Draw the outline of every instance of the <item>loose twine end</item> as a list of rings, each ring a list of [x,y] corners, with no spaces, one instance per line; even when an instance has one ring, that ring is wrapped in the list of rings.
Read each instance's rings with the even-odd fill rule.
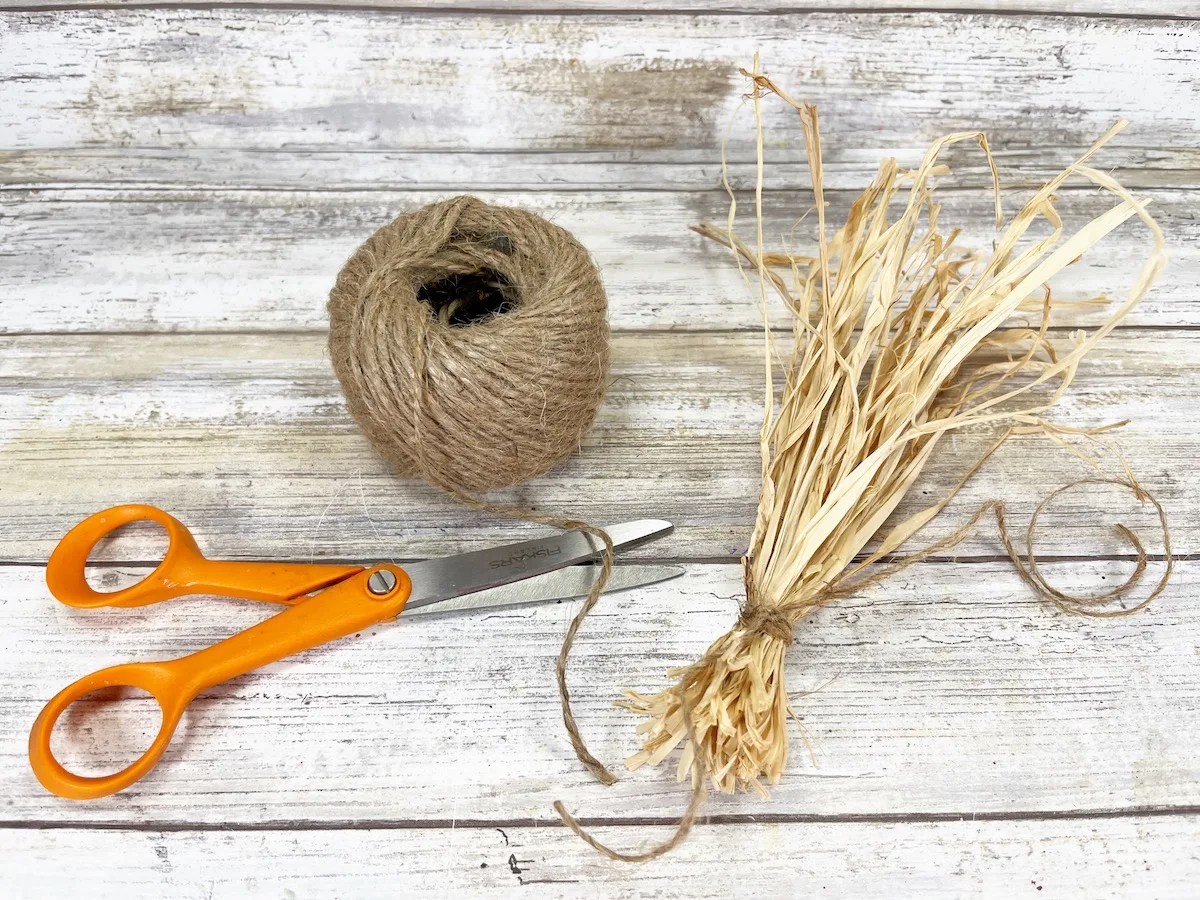
[[[697,820],[707,794],[706,782],[707,772],[705,760],[697,753],[692,772],[692,789],[688,805],[677,824],[675,832],[664,841],[643,852],[627,853],[616,850],[605,844],[592,834],[569,812],[561,801],[555,801],[553,807],[565,826],[591,847],[607,857],[616,861],[636,863],[648,861],[665,855],[686,840]],[[681,709],[689,740],[695,745],[699,743],[693,720],[693,713],[686,697],[681,693]],[[684,684],[693,670],[688,670],[679,681]]]
[[[566,679],[567,662],[580,626],[596,604],[611,575],[613,563],[614,547],[611,538],[604,530],[575,522],[575,526],[601,540],[604,545],[600,568],[586,599],[570,623],[556,662],[556,674],[564,724],[574,751],[581,762],[601,783],[611,787],[618,779],[587,747],[581,735],[571,707],[570,694]],[[556,800],[555,809],[559,809],[561,803]]]

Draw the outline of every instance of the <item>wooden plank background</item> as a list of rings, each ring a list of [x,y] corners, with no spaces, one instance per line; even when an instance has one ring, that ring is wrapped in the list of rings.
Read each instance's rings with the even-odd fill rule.
[[[367,235],[401,209],[415,208],[450,192],[263,190],[18,189],[6,193],[9,216],[0,220],[0,238],[9,257],[0,273],[0,320],[8,333],[194,331],[324,331],[331,275]],[[762,314],[726,251],[688,231],[687,224],[724,220],[729,198],[719,191],[472,191],[487,200],[534,209],[574,232],[595,255],[611,298],[611,323],[620,330],[690,331],[759,331]],[[1161,285],[1128,320],[1130,326],[1185,326],[1194,322],[1194,286],[1200,279],[1200,223],[1195,214],[1193,190],[1154,189],[1154,212],[1169,237],[1170,268]],[[1064,298],[1082,299],[1102,293],[1121,298],[1149,248],[1149,234],[1132,227],[1115,237],[1107,253],[1086,258],[1054,282]],[[964,224],[964,240],[983,246],[992,238],[993,200],[979,187],[946,192],[942,221]],[[786,235],[811,204],[811,195],[788,190],[768,197],[768,233]],[[1080,188],[1063,205],[1068,224],[1079,225],[1108,208],[1106,196]],[[1058,322],[1065,327],[1097,323],[1107,311],[1065,313]],[[856,195],[842,190],[829,194],[830,216],[843,215]],[[1029,190],[1015,190],[1005,207],[1012,213]],[[739,208],[752,216],[752,195],[741,195]]]
[[[998,14],[1044,13],[1083,16],[1107,15],[1134,18],[1163,18],[1186,20],[1200,17],[1200,8],[1191,0],[924,0],[920,4],[905,0],[712,0],[593,0],[389,0],[366,3],[348,0],[266,0],[260,6],[341,8],[360,9],[365,7],[405,10],[462,12],[565,14],[575,12],[674,12],[685,14],[696,12],[754,13],[874,11],[889,10],[944,10],[952,12],[971,11]],[[7,0],[0,8],[36,9],[111,8],[150,6],[195,6],[185,0],[20,0]]]
[[[23,0],[0,5],[0,840],[0,893],[7,897],[638,896],[1189,896],[1200,878],[1200,651],[1197,493],[1200,237],[1196,4],[1158,0],[925,4],[661,2],[423,3],[242,8]],[[212,554],[306,560],[409,558],[475,547],[533,529],[476,515],[385,470],[348,417],[324,349],[324,298],[342,260],[376,227],[402,211],[460,190],[537,210],[576,232],[601,264],[610,296],[614,359],[609,397],[579,456],[505,498],[607,522],[654,514],[676,522],[675,534],[630,556],[685,565],[681,580],[607,599],[582,633],[572,677],[582,729],[598,753],[614,764],[637,748],[632,716],[610,706],[621,687],[653,690],[733,621],[756,493],[760,328],[754,297],[725,255],[686,227],[725,214],[719,150],[746,88],[737,71],[758,49],[773,75],[821,107],[834,218],[888,153],[911,165],[932,137],[959,128],[985,128],[1001,162],[1008,211],[1121,115],[1132,124],[1096,161],[1152,201],[1172,262],[1147,303],[1088,360],[1056,418],[1076,426],[1131,419],[1119,442],[1136,473],[1167,505],[1179,560],[1170,590],[1144,615],[1102,623],[1067,617],[1036,603],[1007,564],[988,525],[957,549],[815,615],[799,629],[787,676],[813,755],[796,739],[788,774],[770,799],[714,796],[693,839],[670,857],[638,868],[604,861],[558,825],[549,804],[561,798],[609,841],[633,848],[665,835],[686,799],[667,771],[639,770],[604,790],[582,772],[563,736],[551,670],[572,604],[384,626],[211,690],[197,702],[158,771],[121,795],[80,805],[46,795],[25,763],[26,730],[45,699],[74,676],[114,662],[188,653],[262,618],[258,605],[196,597],[149,609],[76,612],[52,602],[44,587],[44,559],[77,519],[116,501],[151,501],[180,515]],[[1123,520],[1154,536],[1152,517],[1118,493],[1078,493],[1046,512],[1040,545],[1055,584],[1083,590],[1125,576],[1133,563],[1108,526]],[[1050,443],[1027,438],[999,453],[928,534],[946,534],[982,500],[1002,496],[1022,523],[1045,492],[1084,473],[1080,463]],[[768,231],[782,235],[812,205],[796,122],[769,106]],[[1145,234],[1126,226],[1058,281],[1063,295],[1121,294],[1148,246]],[[966,148],[950,154],[944,213],[978,247],[990,241],[986,167]],[[148,734],[153,712],[130,700],[68,721],[70,759],[83,768],[102,766],[121,727]],[[970,432],[945,443],[905,507],[914,510],[951,486],[988,435]],[[137,531],[99,554],[96,575],[107,582],[142,575],[160,548],[153,534]],[[753,184],[751,124],[743,109],[729,132],[730,181],[742,192]],[[1070,223],[1105,208],[1096,191],[1079,184],[1061,192]],[[1097,322],[1094,311],[1065,316],[1059,333]],[[1151,575],[1163,567],[1161,540],[1152,539]]]

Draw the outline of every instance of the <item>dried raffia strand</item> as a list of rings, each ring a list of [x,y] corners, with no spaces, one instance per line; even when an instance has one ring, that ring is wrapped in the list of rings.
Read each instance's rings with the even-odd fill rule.
[[[1164,588],[1173,563],[1165,513],[1128,472],[1121,479],[1086,479],[1055,492],[1038,507],[1026,532],[1024,560],[1009,537],[1003,503],[992,500],[945,540],[863,575],[864,569],[887,558],[941,511],[990,454],[1014,434],[1040,433],[1065,445],[1067,434],[1096,439],[1105,428],[1087,432],[1054,426],[1042,418],[1072,382],[1079,362],[1143,297],[1165,264],[1162,233],[1139,201],[1106,174],[1086,166],[1088,158],[1126,124],[1120,121],[1074,164],[1035,193],[999,236],[991,255],[961,253],[955,246],[956,233],[940,234],[932,177],[945,171],[937,162],[945,146],[977,141],[992,169],[998,227],[1002,226],[998,176],[983,133],[956,133],[934,142],[915,173],[902,173],[893,159],[884,161],[874,182],[853,204],[843,227],[827,240],[818,121],[815,108],[797,103],[759,72],[756,58],[752,81],[758,144],[755,247],[735,235],[732,203],[728,226],[697,228],[756,269],[765,318],[768,294],[778,295],[792,315],[795,344],[783,368],[784,384],[777,403],[773,387],[775,346],[766,328],[765,412],[761,436],[762,480],[758,516],[744,565],[746,599],[736,624],[669,688],[651,697],[628,691],[622,705],[644,715],[644,749],[626,761],[629,768],[660,762],[682,745],[679,777],[699,773],[718,790],[755,789],[779,780],[787,761],[789,704],[784,679],[784,659],[794,624],[816,607],[861,589],[963,540],[989,511],[994,513],[1003,544],[1026,584],[1064,610],[1085,615],[1124,615],[1142,608]],[[1163,529],[1167,571],[1148,599],[1129,609],[1099,609],[1100,605],[1128,594],[1145,572],[1145,547],[1128,528],[1117,526],[1140,558],[1126,584],[1094,597],[1072,597],[1046,583],[1032,545],[1039,513],[1066,489],[1094,482],[1117,483],[1157,508]],[[765,253],[762,231],[763,135],[760,99],[775,93],[799,112],[812,176],[819,233],[817,258]],[[1155,245],[1125,300],[1091,334],[1073,334],[1070,348],[1055,347],[1047,334],[1053,311],[1076,305],[1053,300],[1046,282],[1134,215],[1149,229]],[[867,557],[848,571],[914,483],[941,437],[953,429],[988,424],[1009,426],[946,497],[892,528]],[[1081,176],[1118,198],[1114,207],[1067,237],[1054,204],[1054,193],[1070,176]],[[1052,234],[1017,248],[1038,218],[1048,222]],[[904,211],[892,222],[888,209],[909,184]],[[1013,321],[1016,313],[1040,313],[1037,328]],[[1028,393],[1044,385],[1053,389],[1031,401]]]

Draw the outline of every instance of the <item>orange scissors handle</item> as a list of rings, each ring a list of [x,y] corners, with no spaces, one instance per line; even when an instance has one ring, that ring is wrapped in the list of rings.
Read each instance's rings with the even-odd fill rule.
[[[119,791],[145,776],[161,758],[187,706],[201,691],[282,658],[350,634],[403,612],[412,587],[406,572],[396,565],[384,564],[367,569],[289,607],[261,623],[197,653],[171,661],[117,665],[78,680],[51,699],[35,721],[28,741],[31,766],[42,786],[67,799],[94,799]],[[149,692],[161,706],[162,724],[154,741],[140,758],[116,774],[97,777],[81,776],[67,771],[54,757],[49,742],[55,722],[68,706],[92,691],[113,686],[132,686]],[[147,603],[175,594],[168,584],[149,589],[167,592],[128,604]],[[91,529],[100,533],[113,527],[102,522]],[[118,510],[137,509],[139,519],[149,507],[122,507]],[[167,516],[186,536],[186,528]],[[182,545],[172,533],[172,548]],[[198,554],[192,541],[187,551]]]
[[[187,594],[215,594],[288,604],[305,599],[304,595],[362,572],[361,566],[299,564],[211,560],[203,556],[188,528],[166,512],[150,505],[132,504],[105,509],[81,521],[64,536],[50,556],[45,576],[51,593],[64,604],[79,608],[143,606]],[[112,592],[94,591],[84,578],[87,558],[100,539],[124,525],[143,520],[155,522],[165,528],[170,542],[164,560],[145,578],[132,586]]]

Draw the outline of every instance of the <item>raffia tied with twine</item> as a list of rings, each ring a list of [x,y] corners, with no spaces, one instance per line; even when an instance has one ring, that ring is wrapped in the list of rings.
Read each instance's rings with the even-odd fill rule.
[[[1110,480],[1157,507],[1163,527],[1167,572],[1145,601],[1130,609],[1102,609],[1098,604],[1128,594],[1145,569],[1145,548],[1130,530],[1121,531],[1140,557],[1136,573],[1125,585],[1097,597],[1072,597],[1046,584],[1033,553],[1034,516],[1023,555],[1007,534],[1002,502],[987,503],[960,529],[931,547],[864,575],[935,517],[992,452],[1013,434],[1038,432],[1064,443],[1070,435],[1103,442],[1099,434],[1050,425],[1043,417],[1072,382],[1079,362],[1143,297],[1165,264],[1162,234],[1142,203],[1086,160],[1125,125],[1119,122],[1073,165],[1037,192],[1003,228],[997,172],[983,133],[953,133],[933,143],[916,172],[902,172],[894,160],[884,160],[873,183],[854,202],[843,225],[828,238],[817,111],[794,101],[758,71],[756,59],[752,97],[758,136],[755,243],[750,246],[734,232],[735,205],[725,227],[701,226],[696,231],[732,249],[739,264],[755,268],[765,318],[770,296],[781,301],[792,317],[794,345],[782,363],[770,329],[765,330],[765,413],[760,437],[762,483],[756,524],[743,562],[746,597],[735,627],[714,642],[695,665],[673,672],[677,683],[653,696],[628,691],[620,704],[644,716],[644,748],[626,762],[630,768],[663,761],[679,748],[678,777],[692,777],[692,800],[676,834],[665,845],[643,854],[621,854],[603,845],[560,810],[569,826],[603,852],[618,859],[642,859],[680,842],[694,821],[707,782],[720,791],[750,789],[765,794],[763,782],[778,783],[787,763],[789,706],[783,664],[795,624],[813,610],[960,542],[984,515],[994,513],[1003,543],[1026,584],[1064,610],[1085,615],[1125,614],[1142,607],[1166,585],[1171,557],[1165,514],[1128,471]],[[813,184],[818,236],[816,257],[765,251],[763,235],[763,141],[761,102],[767,94],[777,95],[799,112]],[[1067,346],[1057,346],[1047,333],[1054,313],[1068,304],[1053,298],[1047,282],[1121,224],[1136,216],[1150,232],[1154,246],[1124,301],[1092,333],[1075,332]],[[935,176],[947,171],[937,163],[943,148],[961,142],[977,142],[992,170],[999,236],[990,255],[959,251],[955,232],[940,232]],[[943,436],[956,428],[998,426],[999,437],[948,496],[890,529],[866,557],[855,564],[918,477]],[[1069,234],[1054,206],[1054,191],[1072,177],[1085,179],[1115,197],[1113,208]],[[1049,236],[1035,237],[1028,232],[1038,220],[1049,226]],[[778,365],[784,381],[777,400],[774,387]],[[1041,314],[1036,327],[1018,317]]]

